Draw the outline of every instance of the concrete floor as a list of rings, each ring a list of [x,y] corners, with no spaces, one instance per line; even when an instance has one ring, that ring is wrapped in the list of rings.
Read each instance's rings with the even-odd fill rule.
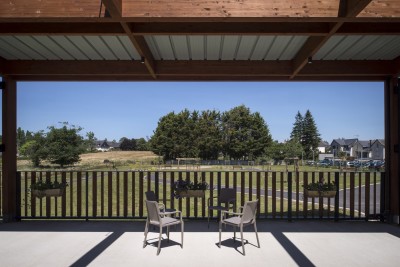
[[[143,248],[144,221],[127,222],[95,221],[86,222],[76,221],[25,221],[17,223],[0,224],[0,266],[141,266],[172,266],[176,267],[215,266],[353,266],[400,266],[400,227],[376,222],[347,222],[315,221],[268,221],[258,220],[258,226],[261,248],[256,247],[256,238],[251,226],[243,236],[249,242],[245,245],[246,256],[241,255],[241,242],[233,242],[231,228],[227,226],[222,235],[222,247],[218,248],[218,227],[215,221],[208,230],[206,221],[185,221],[184,248],[180,247],[180,228],[172,229],[170,242],[162,241],[160,256],[156,255],[158,233],[149,232],[149,245]]]

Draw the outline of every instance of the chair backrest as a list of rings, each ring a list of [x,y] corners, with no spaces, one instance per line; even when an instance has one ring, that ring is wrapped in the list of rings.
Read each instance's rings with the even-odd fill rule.
[[[254,201],[250,201],[246,202],[245,203],[243,210],[243,214],[241,218],[241,222],[244,223],[249,223],[253,221],[251,220],[255,220],[257,209],[258,200]]]
[[[152,201],[146,200],[146,204],[148,216],[150,223],[160,223],[160,216],[158,203],[156,201]]]
[[[232,188],[221,188],[220,191],[218,201],[220,203],[225,203],[229,201],[230,200],[235,199],[236,201],[236,189]]]
[[[146,193],[145,191],[146,199],[146,200],[153,201],[158,201],[158,200],[154,192],[155,191],[147,191]]]

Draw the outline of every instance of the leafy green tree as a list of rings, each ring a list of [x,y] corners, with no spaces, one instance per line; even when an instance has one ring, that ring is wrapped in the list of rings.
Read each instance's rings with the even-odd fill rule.
[[[268,149],[267,156],[275,161],[285,160],[286,154],[285,147],[283,143],[280,143],[276,140],[272,142]]]
[[[197,138],[196,143],[198,150],[198,155],[201,159],[208,160],[217,160],[222,147],[222,137],[220,125],[220,112],[213,110],[207,110],[202,112],[198,120],[196,127],[196,134]]]
[[[20,154],[29,158],[31,161],[34,167],[38,167],[40,165],[41,161],[47,158],[47,153],[45,145],[45,137],[43,131],[41,131],[31,135],[28,141],[25,142],[20,149]]]
[[[140,139],[136,139],[136,150],[139,151],[148,151],[149,149],[148,142],[144,139],[146,138],[138,138]]]
[[[92,132],[90,131],[86,133],[86,135],[87,139],[85,141],[87,148],[88,151],[92,152],[96,150],[96,145],[95,141],[98,139],[94,136],[96,135]]]
[[[134,139],[129,139],[125,137],[123,137],[120,141],[120,149],[123,151],[131,151],[136,150],[136,140]]]
[[[53,126],[48,127],[49,131],[46,136],[45,144],[47,155],[47,159],[52,163],[60,165],[62,168],[67,165],[71,165],[80,161],[80,156],[85,150],[84,141],[82,137],[78,133],[83,129],[80,127],[76,127],[67,123],[63,123],[63,125],[60,129]]]
[[[272,139],[267,125],[264,120],[258,112],[251,113],[249,108],[242,105],[223,113],[221,117],[223,137],[223,151],[225,155],[232,159],[247,159],[252,160],[262,155],[266,152],[266,148],[270,145]]]
[[[192,113],[186,109],[177,114],[171,112],[159,119],[158,125],[150,141],[151,148],[153,152],[161,156],[166,160],[182,157],[197,157],[197,148],[195,145],[195,127],[198,116],[197,112]]]
[[[17,146],[18,150],[23,146],[26,141],[26,137],[25,132],[21,127],[18,127],[17,132],[16,139],[17,137]]]

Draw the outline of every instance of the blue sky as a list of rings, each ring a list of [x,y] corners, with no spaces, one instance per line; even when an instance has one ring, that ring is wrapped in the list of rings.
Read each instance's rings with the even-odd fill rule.
[[[150,137],[157,126],[159,118],[172,111],[178,112],[186,108],[190,110],[200,110],[213,109],[223,112],[242,104],[246,105],[253,112],[260,112],[269,127],[273,139],[283,141],[289,137],[297,110],[304,114],[308,108],[313,115],[322,139],[330,142],[335,138],[357,138],[364,140],[384,138],[384,104],[383,83],[379,82],[319,83],[313,82],[190,82],[67,82],[18,82],[17,125],[23,129],[32,131],[45,130],[51,125],[57,126],[59,122],[65,121],[85,128],[82,132],[93,131],[98,139],[118,140],[122,137],[135,138]]]

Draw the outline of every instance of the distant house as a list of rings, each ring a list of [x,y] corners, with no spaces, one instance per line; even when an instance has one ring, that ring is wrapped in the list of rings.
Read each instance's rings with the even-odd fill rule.
[[[371,145],[370,152],[371,150],[371,158],[375,160],[385,160],[385,141],[382,139],[376,139]]]
[[[105,140],[97,140],[96,143],[96,150],[103,152],[105,152],[116,149],[119,149],[120,145],[120,143],[116,142],[109,141]]]
[[[336,158],[339,154],[339,152],[345,152],[347,157],[348,156],[355,157],[356,155],[356,153],[354,149],[354,146],[358,140],[359,139],[345,139],[341,138],[343,139],[334,139],[331,144],[331,148],[334,155]]]
[[[321,141],[318,146],[318,149],[319,153],[323,153],[322,154],[326,153],[328,146],[329,148],[329,143],[325,141]]]
[[[337,157],[340,151],[345,152],[347,157],[353,157],[357,159],[361,159],[385,160],[385,143],[383,139],[371,140],[366,141],[355,139],[334,139],[331,144],[332,151],[335,157]]]

